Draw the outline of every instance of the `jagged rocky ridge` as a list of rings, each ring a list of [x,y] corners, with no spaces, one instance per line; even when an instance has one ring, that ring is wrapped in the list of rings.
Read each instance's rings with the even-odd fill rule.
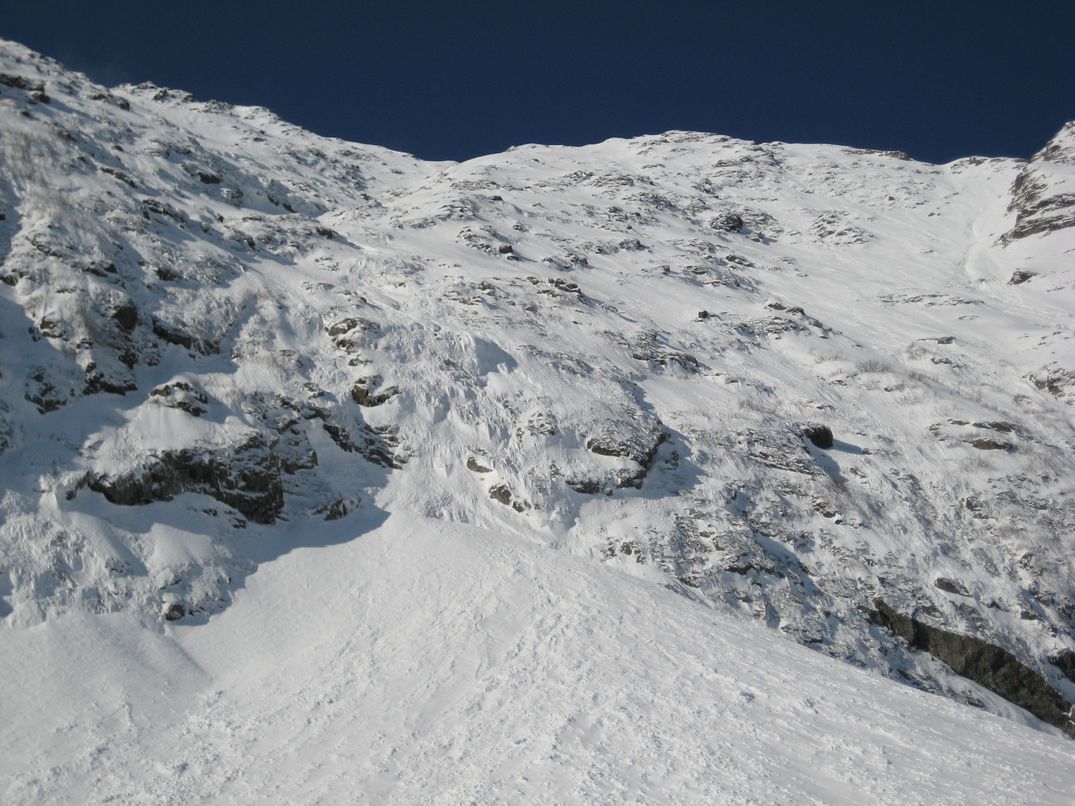
[[[1075,129],[1070,123],[1031,161],[970,158],[939,167],[865,149],[756,143],[684,131],[576,148],[527,146],[460,164],[424,162],[404,154],[313,136],[260,109],[205,101],[149,84],[108,89],[7,42],[0,49],[0,518],[0,616],[21,627],[73,608],[201,619],[221,609],[270,545],[317,545],[319,526],[361,508],[467,522],[545,541],[634,573],[650,574],[702,602],[739,611],[824,652],[1003,714],[1012,695],[979,675],[984,690],[954,672],[914,630],[937,630],[996,648],[1066,702],[1075,699],[1068,658],[1075,644],[1072,364]]]

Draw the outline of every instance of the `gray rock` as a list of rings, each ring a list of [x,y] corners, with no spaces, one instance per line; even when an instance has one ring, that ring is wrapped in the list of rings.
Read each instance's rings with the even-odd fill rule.
[[[965,587],[957,581],[943,577],[938,577],[934,582],[935,587],[946,592],[962,596],[967,596],[969,595]]]
[[[835,443],[831,429],[827,426],[820,424],[809,424],[803,427],[802,433],[813,444],[817,447],[823,449],[831,449]]]
[[[127,300],[115,308],[112,313],[112,317],[124,332],[130,333],[137,324],[139,319],[138,309],[132,301]]]
[[[208,396],[203,392],[196,389],[190,384],[184,381],[177,381],[170,384],[166,384],[152,389],[149,394],[151,398],[155,398],[159,403],[168,407],[185,411],[193,416],[197,417],[207,412]]]
[[[380,406],[399,393],[399,389],[393,386],[385,388],[378,392],[370,391],[381,383],[380,377],[374,376],[357,380],[351,389],[351,395],[354,402],[363,407],[373,407]]]
[[[1010,652],[972,636],[950,632],[897,612],[882,600],[877,599],[872,617],[877,624],[884,626],[906,641],[911,648],[927,652],[949,666],[956,672],[1025,709],[1043,721],[1061,729],[1070,737],[1075,738],[1075,725],[1070,714],[1072,705],[1050,685],[1043,676],[1022,663]]]
[[[184,618],[187,614],[186,608],[180,602],[171,602],[165,606],[162,615],[165,620],[170,621],[175,621]]]
[[[734,213],[726,213],[717,217],[712,223],[713,228],[721,231],[730,232],[742,232],[744,225],[744,221],[741,215]]]
[[[1069,681],[1075,682],[1075,650],[1069,649],[1065,649],[1060,652],[1050,657],[1049,661],[1059,669]]]
[[[505,505],[510,505],[513,497],[509,488],[503,484],[498,484],[489,489],[490,498],[496,500]]]
[[[969,444],[973,447],[980,450],[995,450],[1010,451],[1015,448],[1010,442],[998,440],[990,438],[977,438],[969,441]]]
[[[213,449],[188,448],[151,454],[139,468],[117,476],[98,474],[91,477],[87,485],[114,504],[133,506],[169,500],[184,492],[202,493],[232,507],[251,521],[266,524],[273,523],[283,508],[284,502],[280,460],[273,452],[264,435],[256,431],[236,447]]]

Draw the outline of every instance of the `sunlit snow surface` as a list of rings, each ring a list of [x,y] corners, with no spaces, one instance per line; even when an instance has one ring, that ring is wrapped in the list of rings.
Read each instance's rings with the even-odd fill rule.
[[[9,777],[7,800],[191,802],[206,798],[223,802],[516,803],[716,802],[721,803],[1069,803],[1075,770],[1068,742],[856,670],[663,589],[567,554],[471,527],[396,515],[373,532],[331,547],[298,550],[261,567],[228,610],[205,626],[166,629],[164,636],[141,630],[128,617],[73,615],[4,636],[5,715],[3,768]]]
[[[875,601],[1009,650],[1071,700],[1075,687],[1049,659],[1075,646],[1075,468],[1073,312],[1075,129],[1069,125],[1033,161],[965,159],[942,167],[834,146],[762,144],[682,131],[579,148],[527,146],[460,164],[424,162],[396,152],[317,137],[256,108],[204,103],[152,86],[103,89],[11,43],[0,43],[0,671],[0,798],[6,802],[713,802],[1070,803],[1075,787],[1073,745],[1054,730],[905,645],[869,619]],[[184,450],[225,474],[184,493],[150,477]],[[805,423],[830,425],[837,441],[824,451],[801,438]],[[109,503],[133,487],[152,503]]]

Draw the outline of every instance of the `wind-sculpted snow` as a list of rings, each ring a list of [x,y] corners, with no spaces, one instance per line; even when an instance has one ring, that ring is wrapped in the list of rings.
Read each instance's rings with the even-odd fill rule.
[[[759,144],[709,134],[674,132],[577,148],[529,145],[462,163],[431,163],[389,150],[314,136],[256,108],[202,101],[148,84],[106,89],[10,42],[0,46],[0,517],[0,616],[13,632],[81,612],[124,613],[153,630],[169,619],[205,627],[260,565],[296,548],[322,546],[336,525],[399,512],[498,532],[508,544],[526,537],[681,590],[697,602],[747,615],[818,651],[1004,715],[1012,707],[875,622],[878,601],[905,617],[1003,649],[1070,702],[1075,685],[1062,671],[1075,646],[1075,354],[1072,350],[1075,229],[1065,224],[1074,166],[1070,124],[1031,161],[970,158],[936,167],[895,154],[820,145]],[[816,425],[831,428],[832,447],[819,447],[805,435]]]

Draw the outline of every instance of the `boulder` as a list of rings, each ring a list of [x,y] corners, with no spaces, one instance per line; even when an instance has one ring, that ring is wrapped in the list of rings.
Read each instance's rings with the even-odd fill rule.
[[[821,424],[807,424],[802,430],[803,435],[815,446],[821,449],[831,449],[834,444],[833,433],[829,427]]]
[[[138,309],[132,301],[128,300],[122,303],[113,310],[112,317],[124,332],[131,332],[137,324],[139,319]]]
[[[969,595],[965,587],[957,581],[944,577],[938,577],[934,582],[935,587],[943,591],[961,596],[967,596]]]
[[[512,500],[512,494],[509,488],[503,484],[498,484],[489,489],[490,498],[496,500],[505,505],[510,505]]]
[[[186,608],[180,602],[170,602],[164,608],[162,614],[163,618],[168,621],[175,621],[184,618],[187,614]]]
[[[744,221],[741,215],[734,213],[726,213],[717,217],[712,223],[712,227],[717,230],[727,232],[742,232],[744,225]]]
[[[380,406],[399,393],[398,387],[386,387],[377,393],[370,390],[380,384],[381,380],[379,377],[360,378],[352,388],[351,393],[352,399],[359,405],[363,407],[373,407]]]

